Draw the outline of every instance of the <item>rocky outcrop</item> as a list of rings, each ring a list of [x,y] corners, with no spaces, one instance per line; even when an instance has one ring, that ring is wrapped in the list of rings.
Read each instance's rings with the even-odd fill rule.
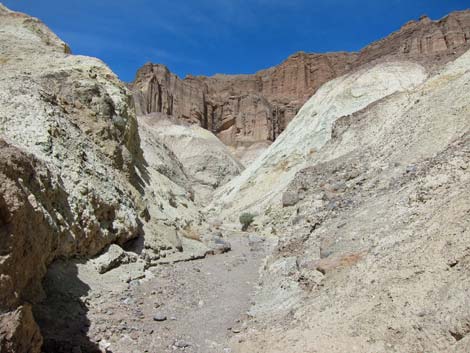
[[[57,257],[94,256],[110,243],[125,243],[141,234],[140,214],[144,209],[139,188],[139,177],[135,171],[141,160],[135,115],[130,105],[130,98],[125,87],[103,63],[96,59],[71,55],[68,47],[37,19],[11,11],[0,6],[1,46],[0,94],[1,180],[2,193],[0,205],[2,254],[0,285],[0,305],[3,315],[18,317],[18,325],[7,326],[20,332],[3,332],[1,346],[14,347],[14,343],[7,341],[21,337],[24,352],[37,351],[37,344],[28,348],[25,334],[31,334],[31,344],[36,341],[36,332],[32,329],[24,329],[24,322],[32,320],[25,306],[16,315],[10,312],[23,303],[35,303],[43,298],[41,280],[49,264]]]
[[[4,352],[39,352],[42,340],[39,330],[33,318],[30,305],[18,306],[26,302],[33,302],[43,296],[41,281],[46,272],[47,266],[53,258],[59,247],[59,243],[65,241],[67,234],[63,227],[71,220],[67,202],[67,197],[60,179],[55,175],[42,163],[32,156],[0,140],[0,244],[2,249],[0,259],[0,305],[2,312],[0,316],[0,346]]]
[[[405,59],[418,62],[431,70],[437,68],[459,56],[469,48],[470,44],[470,10],[454,12],[438,21],[432,21],[428,16],[423,16],[417,21],[411,21],[406,24],[398,31],[385,38],[366,47],[359,54],[357,60],[360,65],[378,60],[385,60],[392,57],[396,59]]]
[[[309,159],[317,153],[330,139],[334,122],[343,116],[352,114],[383,98],[398,92],[411,90],[425,80],[426,74],[424,67],[413,63],[391,62],[380,64],[372,68],[366,68],[330,81],[321,88],[317,92],[304,106],[288,127],[268,149],[245,169],[241,175],[233,179],[215,192],[213,205],[224,215],[235,218],[247,209],[253,212],[263,212],[270,204],[280,202],[282,194],[297,172],[309,163]]]
[[[300,52],[293,55],[280,65],[251,75],[217,75],[210,77],[199,77],[189,76],[182,80],[172,73],[163,65],[148,63],[138,71],[135,80],[131,85],[138,114],[158,112],[170,115],[188,122],[195,123],[213,132],[226,144],[234,147],[251,145],[255,143],[275,140],[307,100],[325,83],[348,72],[358,69],[364,65],[391,60],[405,60],[417,62],[430,70],[434,70],[461,54],[470,47],[470,11],[453,13],[437,22],[423,16],[419,21],[411,21],[398,31],[356,53],[344,53],[312,54]]]
[[[412,63],[399,63],[400,70],[392,70],[401,83],[416,83],[387,95],[371,97],[377,90],[367,83],[369,78],[383,89],[394,82],[384,69],[393,63],[381,63],[366,71],[359,71],[334,80],[323,86],[302,109],[286,130],[257,162],[267,167],[252,174],[251,180],[240,189],[243,201],[262,190],[265,183],[275,181],[256,199],[264,201],[272,189],[282,189],[281,196],[263,208],[258,208],[263,229],[275,229],[279,237],[279,244],[264,266],[261,285],[250,314],[254,319],[246,337],[237,338],[238,351],[301,353],[307,351],[344,352],[354,350],[371,353],[392,350],[407,352],[431,351],[466,352],[470,339],[469,328],[470,315],[467,306],[470,227],[468,215],[470,208],[469,180],[470,156],[470,98],[466,88],[470,83],[470,50],[457,59],[426,79],[422,67]],[[235,196],[231,201],[227,215],[234,212],[239,201]],[[300,159],[304,165],[290,177],[289,169],[296,169]],[[345,91],[333,96],[326,94],[330,89]],[[364,107],[356,104],[362,99],[370,100]],[[332,114],[339,114],[337,119],[329,120]]]
[[[0,274],[0,345],[2,352],[40,352],[41,337],[32,317],[30,303],[35,309],[37,302],[45,299],[41,281],[52,261],[58,258],[82,257],[87,258],[98,254],[111,243],[123,245],[134,239],[140,244],[135,250],[147,265],[154,259],[182,250],[176,229],[180,229],[193,221],[198,225],[201,217],[191,199],[190,184],[177,158],[163,144],[153,143],[151,153],[160,157],[158,166],[155,170],[142,151],[137,122],[129,92],[112,71],[98,59],[71,55],[69,47],[38,20],[0,6],[0,67]],[[53,335],[47,341],[47,351],[67,351],[66,345]]]
[[[73,254],[96,254],[106,244],[116,241],[124,242],[138,235],[138,212],[136,208],[137,193],[134,187],[138,182],[134,171],[139,155],[139,141],[135,116],[129,105],[130,101],[125,88],[116,77],[103,63],[96,59],[69,55],[64,46],[42,23],[27,16],[2,9],[0,13],[3,31],[1,39],[2,53],[2,65],[0,87],[0,133],[8,142],[29,152],[46,163],[51,171],[60,176],[75,218],[67,227],[71,233],[67,242],[61,242],[59,251],[64,255]]]
[[[0,302],[3,308],[13,308],[25,301],[32,302],[43,294],[40,282],[45,273],[47,264],[52,260],[55,252],[60,251],[59,244],[65,241],[68,235],[65,226],[73,221],[68,206],[67,194],[59,177],[50,171],[44,164],[32,156],[0,140],[0,158],[1,194],[0,198],[1,224],[1,238],[2,258],[0,269],[2,276],[0,283]],[[22,270],[18,271],[19,263]]]
[[[211,77],[200,77],[190,76],[182,80],[172,73],[163,65],[147,63],[137,72],[136,79],[131,85],[133,92],[137,113],[143,115],[155,112],[167,114],[190,123],[195,123],[214,133],[226,144],[232,146],[248,146],[257,142],[273,141],[285,127],[305,101],[323,83],[348,71],[356,54],[339,53],[320,55],[297,53],[277,67],[262,71],[254,75],[218,75]]]
[[[34,320],[30,304],[26,304],[17,308],[13,311],[5,313],[0,315],[0,348],[2,352],[28,353],[31,352],[40,352],[43,340],[39,328]]]

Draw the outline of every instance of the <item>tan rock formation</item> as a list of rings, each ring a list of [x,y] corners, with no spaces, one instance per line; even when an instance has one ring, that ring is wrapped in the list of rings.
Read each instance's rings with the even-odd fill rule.
[[[195,200],[199,203],[207,203],[215,189],[225,184],[235,176],[239,175],[243,168],[241,164],[232,156],[228,148],[215,136],[210,132],[194,124],[187,124],[178,120],[173,121],[164,116],[156,113],[138,117],[139,127],[141,128],[144,144],[151,141],[163,143],[176,157],[181,162],[184,173],[188,178],[188,184],[190,184],[195,193]],[[147,152],[149,148],[144,148]]]
[[[2,182],[0,186],[0,203],[1,221],[0,238],[2,253],[2,260],[0,266],[0,272],[2,276],[0,283],[0,305],[4,308],[12,308],[24,301],[33,301],[42,294],[40,281],[46,270],[46,266],[51,260],[58,248],[58,244],[66,238],[64,227],[68,222],[72,221],[67,206],[67,196],[58,177],[52,173],[45,165],[32,156],[0,140],[0,175]],[[21,272],[16,268],[21,264]]]
[[[30,305],[26,304],[19,307],[14,311],[5,313],[0,315],[0,350],[3,352],[28,353],[41,351],[42,339],[38,326],[34,320]]]
[[[95,255],[111,242],[123,243],[140,235],[139,213],[144,209],[139,192],[139,178],[134,170],[141,158],[135,117],[126,88],[102,62],[96,59],[71,55],[67,45],[38,20],[23,14],[12,12],[0,5],[0,23],[2,34],[0,38],[0,129],[1,213],[0,311],[18,320],[18,325],[2,326],[1,344],[8,351],[37,352],[36,333],[31,327],[32,315],[23,307],[16,315],[11,311],[26,302],[34,303],[43,298],[41,280],[51,262],[58,256]],[[10,340],[22,339],[20,347]],[[29,348],[26,334],[31,336]],[[19,332],[2,332],[11,329]]]
[[[201,217],[191,201],[189,183],[181,168],[181,164],[163,144],[153,146],[152,152],[160,156],[164,168],[154,170],[144,158],[137,129],[137,122],[128,91],[111,70],[98,59],[71,55],[67,45],[38,20],[0,6],[0,181],[0,313],[0,346],[3,352],[39,352],[40,337],[31,314],[25,303],[35,304],[45,298],[41,282],[49,264],[58,257],[66,258],[74,256],[90,257],[97,254],[111,243],[123,244],[140,236],[145,236],[146,252],[141,251],[142,258],[149,261],[162,255],[161,250],[169,253],[181,250],[174,238],[175,229]],[[168,232],[159,232],[156,225],[167,224]],[[164,188],[164,181],[168,181],[168,186]],[[146,201],[153,207],[147,208]],[[189,210],[183,214],[182,208]]]
[[[264,265],[261,285],[250,313],[255,319],[246,336],[236,338],[238,348],[234,352],[298,353],[310,351],[342,353],[352,351],[373,353],[394,350],[402,352],[467,352],[470,344],[468,298],[470,288],[468,270],[470,231],[470,190],[468,186],[470,178],[470,98],[466,88],[470,83],[470,50],[426,78],[416,63],[400,63],[401,70],[392,70],[394,76],[399,74],[401,84],[415,80],[415,84],[387,95],[371,97],[381,91],[374,86],[394,87],[392,76],[386,73],[394,62],[384,63],[340,77],[326,84],[311,98],[284,132],[265,153],[238,177],[243,182],[237,195],[223,209],[227,216],[249,209],[257,209],[262,217],[262,229],[275,229],[280,243]],[[283,190],[283,198],[279,197],[264,207],[257,207],[270,196],[271,190]],[[254,202],[248,203],[249,196],[261,192]],[[329,89],[343,91],[333,96],[327,93]],[[365,99],[370,101],[361,107],[358,102]],[[330,120],[335,112],[339,116]]]
[[[148,63],[138,71],[135,80],[130,86],[133,90],[138,114],[161,112],[189,122],[196,123],[216,134],[223,142],[233,147],[244,146],[263,141],[274,141],[296,114],[305,102],[326,82],[371,62],[402,59],[418,62],[431,70],[438,67],[461,54],[470,46],[470,11],[454,12],[440,21],[432,21],[427,17],[423,17],[418,21],[411,21],[396,32],[384,39],[374,43],[357,53],[308,54],[300,52],[293,55],[280,65],[251,75],[217,75],[210,77],[199,77],[189,76],[182,80],[172,73],[163,65]]]

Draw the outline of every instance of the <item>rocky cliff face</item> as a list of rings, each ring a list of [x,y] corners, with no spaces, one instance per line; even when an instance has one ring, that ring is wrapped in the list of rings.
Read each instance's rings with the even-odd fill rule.
[[[0,6],[0,173],[0,348],[2,352],[39,352],[42,339],[30,310],[46,298],[41,281],[51,263],[58,258],[82,257],[87,258],[98,254],[109,245],[114,243],[122,245],[137,238],[132,247],[140,259],[137,263],[142,274],[145,267],[165,256],[191,248],[195,241],[182,241],[182,231],[195,230],[203,218],[195,205],[191,182],[175,154],[158,138],[147,139],[141,145],[137,121],[128,90],[112,71],[98,59],[71,55],[69,47],[38,20]],[[44,349],[56,352],[67,351],[67,338],[58,339],[53,333]],[[35,313],[40,322],[55,322],[43,319],[51,315],[45,309]]]
[[[379,64],[371,68],[366,68],[330,81],[320,88],[314,96],[305,104],[289,126],[269,148],[246,168],[241,175],[233,179],[229,183],[218,189],[214,199],[214,205],[224,216],[237,215],[248,209],[254,212],[261,212],[272,204],[278,203],[283,192],[296,173],[306,165],[310,157],[314,155],[330,140],[333,123],[342,116],[352,114],[365,108],[372,103],[397,92],[407,91],[422,83],[426,76],[426,70],[420,65],[407,62],[390,62]]]
[[[438,21],[432,21],[428,16],[423,16],[417,21],[411,21],[404,25],[400,30],[381,40],[376,42],[365,48],[359,54],[357,63],[362,64],[384,58],[385,59],[393,57],[400,59],[405,59],[418,62],[430,69],[437,68],[459,56],[469,48],[470,44],[470,10],[454,12]]]
[[[0,230],[1,260],[0,302],[3,313],[0,319],[0,347],[7,352],[39,351],[42,343],[42,338],[32,316],[30,305],[18,306],[26,302],[35,302],[42,294],[41,280],[45,273],[47,264],[51,262],[65,232],[61,227],[71,218],[67,208],[67,195],[59,178],[55,175],[42,163],[33,156],[22,151],[0,139],[0,177],[2,181],[0,188],[0,216],[1,226]],[[26,342],[30,342],[31,347],[27,346]]]
[[[93,256],[110,243],[123,243],[138,236],[141,228],[139,214],[144,209],[138,189],[139,178],[135,170],[141,158],[135,115],[130,106],[130,99],[124,86],[100,60],[70,55],[67,46],[39,21],[28,16],[12,12],[1,5],[0,12],[1,39],[0,74],[0,109],[1,161],[2,193],[0,205],[2,254],[0,286],[1,290],[0,303],[2,314],[29,321],[27,329],[22,322],[8,327],[22,331],[18,333],[1,330],[1,347],[12,347],[18,343],[17,352],[38,351],[37,336],[27,303],[34,303],[43,298],[41,279],[51,261],[60,256]],[[28,347],[26,335],[30,336],[33,346]],[[23,305],[16,314],[10,313],[19,305]]]
[[[157,112],[164,113],[189,122],[197,124],[213,132],[225,143],[232,146],[246,146],[256,142],[273,141],[295,115],[308,97],[323,83],[348,71],[356,54],[339,53],[320,55],[297,53],[277,67],[262,71],[254,75],[218,75],[211,77],[197,77],[191,76],[181,80],[164,66],[157,64],[147,64],[138,71],[132,86],[137,113],[141,115]]]
[[[216,75],[212,77],[198,77],[190,76],[182,80],[170,72],[164,65],[148,63],[138,71],[135,80],[131,85],[134,95],[138,114],[161,112],[189,122],[198,124],[214,133],[225,143],[231,146],[244,146],[263,141],[274,141],[296,114],[302,106],[325,82],[370,63],[395,59],[405,59],[419,63],[431,70],[438,67],[461,54],[470,46],[470,11],[455,12],[439,21],[432,21],[427,17],[423,17],[418,21],[411,21],[398,31],[390,36],[367,47],[358,53],[307,54],[302,52],[293,55],[280,65],[251,75]]]

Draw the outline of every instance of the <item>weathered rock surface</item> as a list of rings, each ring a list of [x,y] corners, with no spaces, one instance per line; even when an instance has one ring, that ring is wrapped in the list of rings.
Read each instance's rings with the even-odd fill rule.
[[[211,77],[198,77],[190,76],[182,80],[168,70],[164,65],[148,63],[137,72],[135,81],[131,85],[133,92],[137,113],[141,115],[157,112],[173,116],[184,121],[197,124],[213,132],[226,144],[234,147],[251,145],[258,142],[273,141],[285,127],[311,93],[323,83],[346,72],[349,68],[349,63],[355,55],[345,53],[318,55],[299,53],[292,56],[278,67],[259,72],[255,75],[218,75]]]
[[[275,67],[261,71],[253,75],[217,75],[210,77],[201,77],[189,76],[182,80],[168,70],[164,65],[148,63],[137,72],[135,80],[131,85],[138,114],[157,112],[164,113],[185,121],[198,124],[214,133],[226,144],[235,147],[244,146],[263,141],[274,141],[285,128],[306,101],[325,83],[348,72],[355,70],[366,64],[394,60],[414,61],[432,70],[457,57],[470,47],[470,11],[454,12],[440,21],[433,21],[424,16],[418,21],[410,21],[398,31],[356,53],[343,53],[311,54],[300,52],[289,57],[286,61]]]
[[[226,146],[219,141],[212,133],[195,125],[189,125],[163,118],[156,118],[152,115],[138,117],[139,128],[144,159],[146,163],[146,174],[144,179],[145,201],[151,221],[143,224],[144,236],[132,247],[152,264],[170,263],[203,257],[212,252],[213,244],[205,235],[208,231],[205,222],[205,216],[199,208],[210,200],[215,188],[225,183],[240,172],[243,168],[230,154]]]
[[[185,120],[215,132],[225,143],[253,154],[266,149],[235,181],[226,182],[242,169],[219,141],[199,127],[173,123],[149,116],[136,119],[127,89],[103,63],[95,59],[71,55],[68,47],[39,21],[0,6],[0,348],[2,352],[80,352],[145,350],[155,343],[159,350],[181,348],[189,352],[205,346],[219,353],[229,327],[241,352],[361,351],[466,352],[470,339],[468,302],[469,180],[470,56],[468,52],[441,70],[443,64],[459,56],[468,46],[469,12],[455,13],[436,23],[424,17],[359,53],[318,55],[296,54],[280,66],[251,75],[178,78],[162,66],[145,65],[133,87],[136,107],[142,115],[151,111]],[[256,279],[257,254],[271,239],[257,236],[226,238],[220,219],[236,218],[245,210],[258,211],[253,230],[274,230],[280,237],[278,247],[265,264],[256,301],[250,312],[251,326],[233,322],[249,303],[248,293]],[[198,196],[221,184],[210,213],[201,211]],[[156,308],[170,319],[159,324],[169,329],[154,333]],[[313,91],[315,95],[271,146],[266,141],[274,140]],[[183,261],[201,258],[210,253],[223,253],[195,266]],[[148,266],[182,261],[179,267],[162,266],[149,272]],[[206,216],[214,216],[213,229],[204,223]],[[206,339],[216,332],[216,345]],[[182,334],[190,331],[195,336],[189,340]],[[160,309],[162,297],[169,305]]]
[[[69,48],[38,20],[22,14],[12,12],[1,5],[0,10],[1,49],[0,66],[0,136],[7,142],[1,142],[2,199],[1,206],[2,275],[0,279],[1,295],[0,305],[3,312],[13,310],[24,302],[34,303],[43,298],[41,279],[51,261],[60,256],[93,255],[112,242],[124,243],[140,234],[139,214],[143,208],[138,188],[139,179],[134,170],[140,158],[136,118],[130,107],[130,98],[125,87],[103,63],[96,59],[69,55]],[[1,339],[22,337],[25,333],[22,324],[9,327],[21,331],[4,334]],[[38,352],[34,330],[26,330],[32,335],[31,348],[24,342],[24,351]],[[15,347],[10,341],[6,346]]]
[[[193,222],[198,223],[201,217],[191,200],[190,185],[176,157],[162,144],[153,145],[150,155],[161,159],[156,169],[145,159],[141,149],[136,118],[127,89],[110,69],[97,59],[71,55],[68,47],[38,20],[0,6],[0,179],[0,240],[1,244],[0,279],[0,309],[2,313],[1,346],[6,351],[38,352],[40,344],[32,317],[26,309],[17,309],[26,302],[34,304],[45,299],[41,281],[50,263],[58,257],[67,258],[77,256],[89,257],[97,254],[110,244],[117,243],[122,245],[139,236],[135,250],[139,256],[150,262],[152,258],[182,250],[173,237],[174,231]],[[44,331],[50,336],[45,337],[45,351],[69,351],[64,336],[60,338],[53,333],[54,320],[43,319],[51,314],[44,309],[34,313]],[[4,325],[8,317],[17,318],[18,324]],[[189,210],[185,213],[172,208],[172,204]],[[158,226],[167,224],[168,232],[160,232]],[[141,268],[141,261],[128,265]],[[81,332],[87,327],[74,327]]]
[[[2,275],[0,283],[0,304],[4,310],[14,308],[24,301],[31,301],[42,294],[40,281],[46,270],[46,266],[53,256],[53,252],[57,251],[59,242],[66,239],[64,227],[69,219],[66,194],[59,178],[50,172],[45,165],[31,155],[24,152],[0,139],[0,175],[2,182],[0,188],[1,252],[0,271]]]
[[[470,289],[468,271],[468,243],[470,239],[470,191],[468,187],[470,162],[470,99],[466,88],[470,83],[470,51],[418,85],[384,97],[351,114],[343,114],[329,129],[332,137],[307,158],[305,167],[298,171],[285,188],[286,192],[299,198],[282,206],[281,199],[266,210],[267,220],[265,226],[275,228],[280,237],[276,252],[266,261],[255,305],[251,311],[253,329],[237,345],[236,352],[270,352],[297,353],[309,351],[347,352],[351,351],[372,352],[400,351],[405,352],[465,352],[470,342],[468,300]],[[301,112],[285,132],[295,128],[297,123],[314,131],[324,112],[304,120]],[[338,111],[342,104],[341,94],[327,103],[331,110]],[[280,137],[273,147],[290,151],[290,141]],[[321,97],[327,84],[312,98]],[[312,111],[314,107],[307,104],[301,111]],[[355,73],[336,81],[337,85]],[[256,191],[256,182],[251,188]]]
[[[39,352],[43,343],[39,328],[34,320],[30,305],[26,304],[17,308],[13,311],[1,314],[0,317],[0,348],[2,352],[11,352],[20,353]]]
[[[10,12],[2,7],[0,11],[2,31],[1,43],[2,51],[2,65],[0,87],[0,133],[8,142],[29,152],[44,161],[51,170],[61,178],[71,212],[70,223],[66,225],[69,236],[66,242],[59,242],[57,251],[64,255],[75,254],[96,254],[104,245],[117,241],[123,242],[138,235],[138,216],[135,204],[137,195],[132,184],[137,182],[134,171],[135,162],[139,159],[138,150],[139,143],[136,120],[129,106],[130,101],[125,88],[108,68],[97,59],[69,55],[65,50],[66,46],[40,22],[25,15]]]
[[[195,191],[195,200],[201,202],[206,202],[210,197],[212,192],[217,188],[225,184],[235,176],[240,174],[243,169],[241,165],[231,154],[227,147],[216,137],[210,132],[194,124],[187,124],[176,121],[172,121],[166,117],[153,114],[138,117],[140,130],[145,130],[144,134],[151,134],[151,139],[160,141],[173,153],[182,165],[182,168],[187,176],[189,183]]]
[[[235,178],[218,190],[214,197],[213,207],[224,216],[234,219],[244,211],[249,210],[256,212],[263,212],[271,203],[280,203],[282,194],[297,172],[308,164],[309,159],[317,153],[331,137],[332,127],[335,121],[343,116],[355,113],[365,108],[372,103],[397,92],[411,90],[425,80],[426,76],[425,68],[417,64],[402,62],[389,62],[366,68],[333,80],[324,85],[304,106],[294,120],[275,142],[257,159],[248,166],[239,177]],[[294,198],[287,195],[284,198],[287,204],[292,204]]]

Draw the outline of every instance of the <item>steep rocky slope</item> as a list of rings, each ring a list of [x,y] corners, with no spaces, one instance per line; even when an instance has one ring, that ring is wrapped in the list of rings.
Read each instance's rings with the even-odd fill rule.
[[[222,215],[236,217],[246,210],[257,212],[263,211],[273,203],[280,203],[282,194],[297,172],[308,164],[311,156],[316,154],[330,138],[333,124],[340,117],[358,112],[374,102],[399,91],[408,91],[423,82],[426,77],[425,69],[418,64],[402,62],[390,62],[367,68],[331,81],[326,84],[307,102],[293,121],[272,145],[239,176],[218,190],[213,205]],[[285,203],[290,203],[289,197],[286,193]]]
[[[270,204],[260,221],[264,228],[275,229],[279,237],[279,244],[264,266],[261,284],[245,337],[235,343],[238,352],[467,352],[470,345],[468,299],[470,289],[468,271],[470,228],[469,218],[470,206],[469,180],[470,156],[470,98],[466,91],[470,81],[470,51],[420,84],[374,100],[356,112],[344,112],[328,130],[329,141],[316,137],[323,146],[306,157],[306,165],[290,179],[281,200]],[[344,98],[340,95],[327,102],[325,109],[307,104],[284,133],[287,137],[289,130],[310,129],[330,120],[330,110],[339,111]],[[270,149],[287,150],[283,160],[288,164],[296,156],[291,153],[290,141],[281,137]],[[390,82],[380,65],[367,71],[377,73],[376,79],[386,85]],[[331,82],[336,88],[358,73]],[[317,92],[310,102],[323,96],[328,84]],[[260,184],[253,181],[250,191],[255,193]],[[410,70],[416,64],[407,64],[401,67]],[[276,158],[268,150],[264,158]],[[273,164],[266,174],[275,173]],[[417,77],[410,72],[407,77]],[[348,107],[356,105],[350,101]]]
[[[2,164],[1,227],[2,259],[0,266],[2,325],[0,338],[2,350],[20,352],[39,352],[41,339],[31,315],[31,304],[44,298],[41,281],[50,262],[59,256],[94,255],[113,242],[124,243],[140,234],[141,223],[139,215],[144,209],[138,189],[139,178],[134,170],[140,159],[139,142],[135,117],[129,105],[130,101],[125,88],[108,68],[98,60],[69,55],[69,48],[40,22],[25,15],[13,13],[1,5],[0,10],[1,27],[0,116],[0,132],[2,139]]]
[[[131,85],[134,95],[138,114],[147,114],[153,112],[162,112],[183,120],[195,123],[213,132],[225,143],[233,147],[250,145],[262,141],[274,141],[296,114],[305,102],[325,83],[348,72],[355,70],[366,64],[379,61],[404,60],[416,62],[432,70],[462,54],[470,45],[470,11],[453,13],[438,21],[431,21],[426,15],[418,21],[410,21],[398,31],[356,53],[309,54],[301,52],[293,55],[276,67],[261,71],[253,75],[216,75],[212,77],[199,77],[189,76],[182,80],[172,73],[163,65],[148,63],[137,72],[135,80]]]
[[[192,183],[175,154],[161,141],[144,134],[145,140],[141,147],[137,121],[128,90],[108,67],[97,59],[71,55],[69,47],[38,20],[9,10],[0,4],[0,175],[1,179],[0,210],[0,241],[1,245],[0,274],[0,346],[2,352],[38,352],[41,345],[41,336],[31,314],[31,303],[35,309],[39,302],[49,301],[45,296],[41,282],[50,263],[58,258],[81,257],[85,259],[107,249],[97,270],[104,273],[123,262],[132,262],[138,269],[137,278],[143,274],[146,267],[166,256],[177,253],[181,259],[204,255],[210,249],[201,243],[199,234],[197,240],[183,238],[197,233],[203,217],[194,201]],[[57,335],[47,327],[54,315],[44,305],[33,314],[42,324],[41,330],[51,335],[45,338],[45,351],[67,351],[67,337]],[[106,247],[114,243],[128,247],[137,254],[126,253],[117,245]],[[225,178],[223,170],[216,177]]]
[[[2,16],[0,101],[1,109],[0,132],[7,141],[30,152],[47,163],[49,168],[61,177],[65,189],[69,196],[70,207],[77,216],[72,223],[64,225],[68,234],[60,244],[59,252],[65,255],[78,252],[93,254],[100,250],[104,244],[119,240],[124,241],[136,236],[138,232],[138,217],[131,183],[137,183],[134,166],[139,157],[139,144],[135,117],[129,107],[130,101],[123,86],[112,72],[97,59],[69,55],[67,46],[38,21],[22,14],[12,13],[1,7]]]
[[[58,176],[51,173],[44,164],[32,156],[0,139],[0,176],[1,180],[0,193],[0,216],[1,226],[0,231],[1,259],[0,269],[2,276],[0,283],[0,300],[2,312],[0,319],[0,347],[3,352],[25,352],[29,350],[36,352],[41,348],[42,338],[32,316],[31,305],[24,303],[35,301],[42,293],[41,280],[46,271],[46,265],[51,262],[54,253],[59,246],[61,235],[61,226],[66,220],[62,215],[68,216],[65,212],[59,213],[67,208],[67,198],[62,184]]]

